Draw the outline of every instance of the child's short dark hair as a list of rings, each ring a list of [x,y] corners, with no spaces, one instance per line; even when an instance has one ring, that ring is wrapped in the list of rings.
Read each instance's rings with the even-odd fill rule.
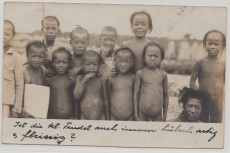
[[[88,50],[90,51],[85,51],[82,56],[82,62],[83,62],[85,57],[88,56],[98,56],[99,61],[99,65],[101,65],[103,63],[103,59],[102,59],[101,55],[96,52],[92,50]]]
[[[154,42],[150,42],[146,44],[143,50],[142,58],[144,63],[143,63],[145,67],[147,64],[145,60],[145,57],[147,48],[151,46],[155,46],[159,48],[161,52],[161,59],[163,60],[165,55],[164,50],[164,48],[159,44]],[[160,64],[157,66],[159,69],[161,69]]]
[[[119,51],[126,50],[128,50],[132,55],[134,60],[135,58],[133,51],[129,48],[127,47],[122,47],[120,48],[119,48],[115,51],[114,56],[116,56],[116,55]]]
[[[149,33],[151,32],[153,28],[152,25],[152,19],[150,14],[146,11],[143,10],[139,12],[134,12],[130,17],[130,22],[132,27],[133,21],[135,16],[140,14],[144,15],[143,14],[147,16],[148,17],[148,21]]]
[[[104,31],[114,32],[115,34],[116,39],[117,37],[117,31],[114,27],[110,26],[106,26],[102,31],[100,35],[100,39],[101,38],[106,35],[103,34]]]
[[[179,90],[178,101],[180,105],[181,102],[184,106],[190,99],[196,99],[201,101],[201,105],[203,110],[202,111],[208,112],[208,111],[210,108],[211,97],[209,93],[203,91],[195,90],[191,88],[183,87],[183,89]]]
[[[71,51],[68,51],[65,47],[61,47],[57,49],[52,53],[52,63],[56,57],[55,58],[55,54],[60,53],[66,53],[68,57],[69,62],[73,61],[72,60],[72,56],[70,52]]]
[[[42,41],[36,40],[32,40],[34,41],[30,41],[26,46],[26,53],[29,54],[31,46],[33,46],[40,49],[40,48],[44,47],[45,51],[47,51],[47,49],[45,45]]]
[[[209,34],[213,33],[217,33],[221,34],[223,40],[222,44],[225,49],[226,45],[226,39],[225,35],[221,32],[217,30],[213,29],[215,30],[211,30],[207,32],[204,36],[203,41],[203,47],[207,46],[206,45],[206,41]]]
[[[75,32],[81,33],[86,32],[88,36],[87,40],[89,41],[89,34],[87,30],[80,26],[76,26],[78,27],[76,28],[72,31],[70,33],[70,39],[72,39],[72,34]]]
[[[13,29],[13,36],[14,36],[16,32],[15,31],[15,27],[13,23],[9,20],[4,20],[4,23],[8,23],[12,25]]]
[[[53,16],[46,16],[42,21],[41,23],[43,28],[44,22],[44,20],[49,19],[54,19],[57,23],[58,28],[60,25],[60,23],[57,17]]]

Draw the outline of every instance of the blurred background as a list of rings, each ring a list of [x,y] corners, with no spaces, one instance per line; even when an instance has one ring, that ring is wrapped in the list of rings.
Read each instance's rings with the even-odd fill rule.
[[[199,7],[177,6],[168,6],[114,5],[104,5],[76,4],[42,3],[5,3],[5,19],[11,20],[14,24],[16,29],[16,35],[11,43],[16,52],[22,55],[26,62],[25,45],[32,40],[43,40],[43,34],[41,30],[41,21],[45,15],[55,15],[60,21],[60,32],[55,40],[71,51],[69,34],[78,24],[89,31],[90,34],[89,45],[88,49],[95,49],[99,47],[99,36],[102,29],[108,25],[113,26],[117,29],[118,35],[116,48],[120,46],[122,42],[134,38],[131,28],[129,18],[132,13],[136,11],[146,10],[151,14],[153,22],[153,29],[151,33],[147,35],[147,38],[161,44],[165,51],[165,58],[161,64],[162,69],[168,73],[168,88],[170,97],[168,113],[168,119],[177,117],[181,111],[181,107],[176,100],[179,90],[177,90],[189,85],[190,76],[192,72],[194,64],[197,60],[206,56],[207,54],[203,46],[202,39],[206,32],[213,29],[217,29],[226,34],[226,9],[218,7]],[[225,50],[219,53],[219,58],[225,62],[226,53]]]

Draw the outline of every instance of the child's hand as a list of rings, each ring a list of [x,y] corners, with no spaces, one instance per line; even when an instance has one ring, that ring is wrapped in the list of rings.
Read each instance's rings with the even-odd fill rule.
[[[101,49],[101,55],[104,59],[108,53],[110,49],[109,47],[102,46]]]
[[[165,122],[167,117],[168,116],[163,116],[161,120],[161,122]]]
[[[20,113],[19,113],[12,111],[11,114],[11,118],[19,118],[20,117]]]
[[[96,76],[95,73],[88,73],[88,75],[87,73],[82,81],[84,83],[88,81],[90,79],[95,77]]]
[[[68,76],[70,80],[74,80],[79,72],[81,71],[82,67],[78,67],[76,68],[72,68],[74,69],[70,70]]]

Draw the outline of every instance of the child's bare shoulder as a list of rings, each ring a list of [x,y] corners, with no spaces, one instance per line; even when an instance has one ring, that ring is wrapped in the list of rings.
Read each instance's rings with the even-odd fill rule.
[[[166,78],[167,77],[167,73],[165,71],[161,70],[159,70],[159,73],[163,76],[161,77]]]
[[[136,40],[132,39],[130,40],[129,40],[122,42],[121,46],[123,47],[127,47],[136,42],[134,41]]]

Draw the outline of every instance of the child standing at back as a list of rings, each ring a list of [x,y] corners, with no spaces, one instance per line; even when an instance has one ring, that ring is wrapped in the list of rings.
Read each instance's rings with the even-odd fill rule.
[[[15,118],[20,117],[20,115],[22,108],[22,101],[24,85],[23,84],[23,69],[21,56],[16,52],[13,49],[10,44],[10,43],[13,38],[15,34],[15,28],[12,22],[8,20],[4,20],[4,32],[3,53],[3,89],[2,110],[2,117],[4,118],[8,118],[10,117]]]
[[[80,105],[81,117],[82,120],[86,119],[89,120],[104,120],[109,118],[108,104],[107,95],[106,84],[105,80],[98,76],[98,70],[102,62],[102,60],[99,54],[93,51],[87,51],[83,54],[82,59],[82,66],[84,73],[84,75],[78,75],[76,79],[76,85],[74,91],[74,96],[77,101]]]
[[[159,44],[152,42],[148,42],[144,48],[143,53],[143,59],[145,66],[144,68],[137,71],[135,79],[134,94],[134,107],[135,119],[139,121],[165,121],[167,116],[167,112],[169,99],[168,92],[168,82],[167,75],[164,71],[160,70],[160,64],[161,62],[164,58],[164,50]],[[163,108],[163,112],[162,114],[162,110]],[[163,118],[162,116],[163,113]]]
[[[110,26],[106,26],[102,31],[100,35],[100,43],[101,49],[100,47],[99,53],[102,57],[104,61],[104,63],[101,67],[100,69],[102,74],[102,77],[106,79],[111,75],[111,72],[114,68],[115,67],[114,62],[114,51],[117,40],[117,31],[114,27]]]
[[[149,13],[145,11],[141,11],[139,12],[135,12],[130,16],[130,20],[132,31],[135,35],[135,38],[132,39],[124,42],[120,45],[123,47],[127,47],[129,48],[133,51],[135,58],[135,62],[131,70],[133,72],[131,73],[136,73],[136,71],[143,68],[144,66],[142,57],[144,46],[149,42],[151,41],[146,38],[147,31],[148,32],[150,33],[152,30],[152,21],[151,17]]]
[[[82,67],[81,68],[82,56],[83,54],[86,50],[89,44],[89,34],[87,30],[79,26],[80,27],[75,28],[70,34],[70,44],[73,50],[72,61],[70,66],[70,70],[69,77],[70,79],[74,80],[77,74],[81,71]]]
[[[134,62],[134,56],[132,52],[129,48],[119,48],[115,53],[115,58],[116,66],[118,70],[118,72],[116,76],[112,76],[108,78],[107,87],[108,91],[108,95],[110,107],[110,119],[113,120],[123,120],[125,121],[130,120],[134,120],[133,115],[133,98],[135,74],[130,73],[129,71],[132,66]]]
[[[226,38],[224,34],[217,30],[211,30],[205,34],[203,41],[203,44],[208,54],[207,57],[201,59],[196,62],[191,76],[190,83],[190,87],[195,89],[197,88],[195,84],[197,78],[198,78],[199,86],[199,90],[204,91],[210,94],[211,96],[211,107],[210,122],[213,123],[221,123],[222,121],[223,107],[224,96],[225,74],[225,62],[222,61],[218,59],[218,56],[219,52],[223,51],[226,45]],[[205,122],[209,122],[209,114],[207,113],[201,116],[202,121]]]
[[[74,86],[75,84],[68,77],[68,72],[72,57],[71,53],[67,50],[65,48],[61,47],[54,51],[52,55],[52,68],[54,71],[53,75],[49,77],[46,77],[45,81],[47,86],[50,87],[50,98],[48,115],[48,119],[73,119],[75,118],[74,105],[74,99],[73,92]],[[78,116],[75,117],[78,118]]]

